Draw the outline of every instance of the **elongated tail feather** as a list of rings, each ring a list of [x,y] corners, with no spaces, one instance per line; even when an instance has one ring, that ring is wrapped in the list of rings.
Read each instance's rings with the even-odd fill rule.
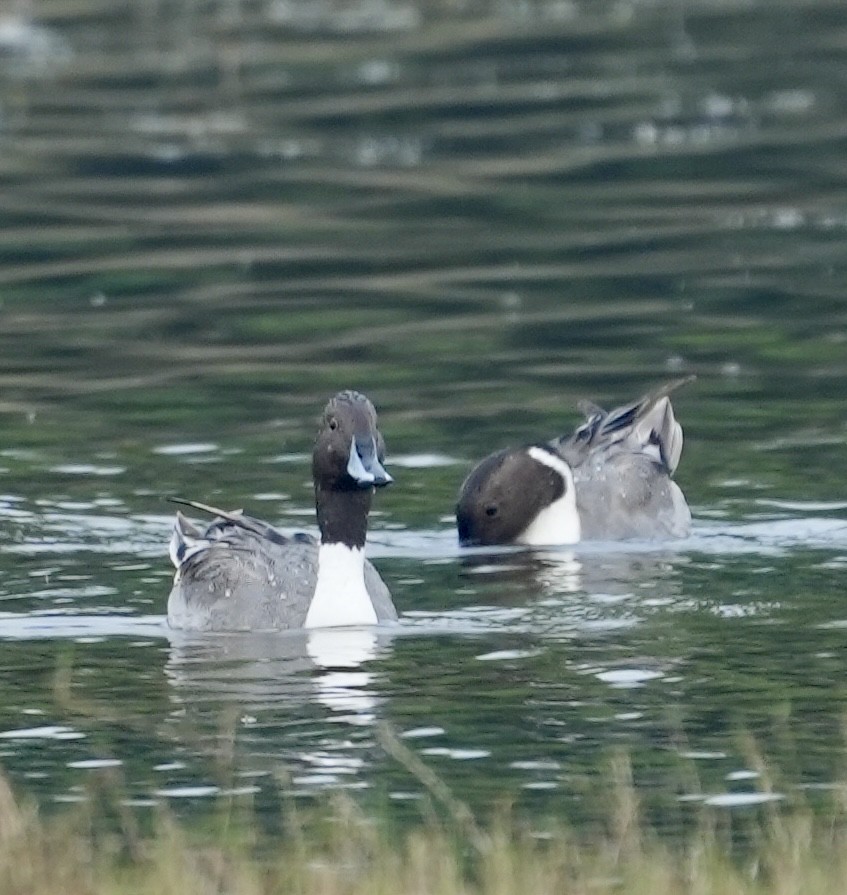
[[[257,536],[278,544],[288,543],[290,539],[278,531],[272,526],[267,523],[244,514],[243,509],[232,511],[226,511],[216,507],[196,501],[175,497],[168,497],[170,502],[190,507],[209,514],[247,531]],[[209,535],[212,527],[205,532]]]
[[[586,417],[586,421],[576,429],[572,435],[560,437],[555,444],[565,457],[577,462],[584,452],[601,446],[622,443],[638,445],[666,468],[671,475],[680,461],[683,443],[683,430],[675,418],[669,396],[671,392],[696,378],[693,374],[666,383],[648,393],[635,402],[606,411],[590,401],[581,401],[578,408]]]

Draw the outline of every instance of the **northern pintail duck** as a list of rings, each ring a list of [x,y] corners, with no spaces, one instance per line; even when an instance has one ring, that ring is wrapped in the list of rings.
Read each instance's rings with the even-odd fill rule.
[[[462,545],[494,545],[505,544],[548,545],[571,544],[588,539],[662,539],[684,537],[689,533],[691,514],[681,489],[671,478],[678,465],[683,445],[682,429],[674,416],[669,394],[694,376],[670,382],[634,402],[607,412],[590,402],[579,402],[586,419],[574,432],[551,441],[495,452],[477,464],[461,486],[456,511],[459,538]]]
[[[373,405],[363,394],[345,390],[331,399],[325,408],[313,450],[312,467],[320,542],[305,533],[287,537],[267,523],[239,512],[228,512],[190,501],[184,503],[217,516],[203,532],[177,512],[169,553],[177,570],[168,602],[168,621],[172,628],[215,631],[275,630],[376,624],[398,618],[388,588],[364,554],[368,514],[375,488],[389,484],[393,480],[383,467],[384,444]]]

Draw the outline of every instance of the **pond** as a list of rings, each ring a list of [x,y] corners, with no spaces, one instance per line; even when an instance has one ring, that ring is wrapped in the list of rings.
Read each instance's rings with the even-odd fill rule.
[[[128,803],[202,814],[223,797],[242,794],[270,817],[280,801],[344,789],[374,808],[413,818],[427,789],[414,763],[420,761],[476,812],[507,801],[537,816],[590,822],[607,799],[613,755],[629,754],[636,786],[659,826],[673,829],[698,805],[738,813],[769,800],[813,802],[843,779],[847,665],[843,576],[847,565],[847,305],[847,68],[847,15],[841,2],[515,0],[446,4],[391,0],[162,3],[38,0],[0,15],[0,763],[15,787],[47,806],[90,798],[90,780],[106,768],[119,775]],[[329,661],[300,637],[176,637],[163,621],[172,574],[167,551],[175,495],[242,508],[287,530],[316,531],[308,461],[319,413],[330,394],[353,386],[376,402],[395,485],[377,494],[368,545],[403,618],[397,632],[348,643],[348,662]],[[687,441],[677,477],[694,510],[692,537],[665,546],[594,544],[537,552],[459,550],[452,515],[457,488],[475,460],[498,447],[552,437],[574,427],[580,398],[614,406],[687,372],[698,376],[673,399]]]

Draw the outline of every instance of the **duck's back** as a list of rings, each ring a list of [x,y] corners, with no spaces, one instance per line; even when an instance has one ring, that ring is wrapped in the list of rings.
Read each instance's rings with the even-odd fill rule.
[[[181,544],[184,553],[168,602],[168,622],[172,628],[209,631],[282,630],[304,627],[318,578],[319,544],[309,535],[284,536],[257,520],[242,516],[239,524],[221,519],[216,520],[201,534],[183,527]],[[379,621],[394,620],[397,616],[388,590],[375,568],[365,560],[364,580]]]
[[[583,405],[587,420],[568,438],[557,441],[556,447],[568,461],[573,472],[583,539],[648,539],[685,537],[690,530],[691,515],[681,489],[671,478],[679,462],[683,443],[682,430],[674,415],[669,393],[686,382],[686,378],[665,385],[635,402],[607,412],[593,405]]]
[[[577,501],[583,540],[653,539],[685,537],[689,533],[691,514],[681,490],[663,467],[645,454],[616,451],[607,456],[602,463],[587,462],[574,469]]]

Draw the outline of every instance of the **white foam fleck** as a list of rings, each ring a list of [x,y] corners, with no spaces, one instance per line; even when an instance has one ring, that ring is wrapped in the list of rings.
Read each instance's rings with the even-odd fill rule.
[[[745,780],[758,778],[760,776],[759,772],[748,770],[739,770],[727,774],[725,777],[726,780],[731,781]]]
[[[778,499],[768,499],[760,498],[755,501],[756,505],[767,506],[791,511],[804,512],[832,512],[847,509],[847,501],[809,501]]]
[[[600,680],[610,684],[615,687],[625,688],[628,687],[636,687],[648,681],[664,677],[663,673],[646,669],[616,669],[598,673],[596,677]]]
[[[153,448],[153,453],[160,455],[171,456],[176,456],[211,453],[218,450],[219,446],[214,443],[177,443],[179,444],[163,445]]]
[[[421,727],[415,728],[405,731],[400,735],[404,738],[423,738],[443,735],[446,732],[444,728],[436,726],[432,726],[430,727]]]
[[[436,453],[417,453],[397,456],[391,456],[390,461],[391,465],[406,468],[433,468],[450,466],[459,464],[462,461],[444,454]]]
[[[706,797],[703,801],[704,804],[715,807],[742,807],[751,806],[783,800],[785,796],[779,793],[752,792],[754,793],[726,793],[718,794]]]
[[[180,786],[160,788],[154,791],[154,795],[170,798],[181,798],[204,797],[219,794],[221,789],[217,786],[211,785],[198,785],[194,786]]]
[[[536,649],[515,649],[513,650],[500,650],[487,653],[476,656],[477,661],[499,661],[526,658],[535,656],[540,654],[542,650]]]
[[[285,454],[282,454],[271,457],[264,461],[268,463],[280,463],[284,464],[295,463],[303,463],[311,459],[311,455],[304,453],[289,453]]]
[[[62,464],[50,467],[49,471],[54,473],[70,475],[116,476],[126,472],[126,467],[115,465],[111,466],[77,463],[79,464]]]
[[[16,740],[23,739],[68,740],[85,738],[85,734],[68,727],[57,725],[49,725],[40,727],[15,729],[0,732],[0,739]]]
[[[421,753],[426,755],[441,756],[445,756],[457,760],[471,760],[489,757],[491,754],[490,750],[482,749],[466,749],[442,747],[431,747],[421,750]]]

